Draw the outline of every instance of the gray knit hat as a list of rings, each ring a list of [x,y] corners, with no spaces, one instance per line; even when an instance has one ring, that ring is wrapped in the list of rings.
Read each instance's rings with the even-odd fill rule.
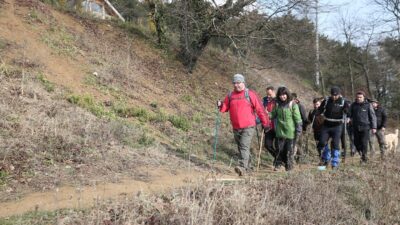
[[[235,83],[238,82],[245,83],[245,79],[243,75],[241,74],[235,74],[233,77],[233,81],[231,82]]]

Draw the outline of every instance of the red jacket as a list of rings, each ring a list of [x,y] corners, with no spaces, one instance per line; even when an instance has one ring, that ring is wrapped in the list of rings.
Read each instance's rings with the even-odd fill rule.
[[[251,102],[248,101],[245,96],[245,92],[244,90],[240,92],[233,91],[229,100],[229,93],[225,98],[220,109],[221,112],[225,112],[229,111],[231,123],[234,129],[239,129],[251,127],[256,126],[256,113],[264,127],[268,126],[270,123],[268,115],[265,112],[257,94],[253,91],[249,89],[249,97]]]
[[[276,101],[275,98],[273,98],[265,97],[268,99],[266,104],[268,105],[264,106],[265,111],[267,114],[268,116],[268,113],[272,112],[276,105]],[[274,122],[270,120],[269,127],[273,130],[275,127]]]

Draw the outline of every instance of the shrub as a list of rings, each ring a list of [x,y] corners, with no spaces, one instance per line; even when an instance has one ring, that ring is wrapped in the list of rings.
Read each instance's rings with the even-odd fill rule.
[[[177,128],[178,128],[184,131],[187,131],[191,128],[189,120],[184,117],[180,116],[172,115],[173,116],[169,116],[168,120]]]

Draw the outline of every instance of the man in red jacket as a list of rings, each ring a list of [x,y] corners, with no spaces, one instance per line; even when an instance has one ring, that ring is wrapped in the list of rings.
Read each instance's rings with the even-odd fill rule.
[[[265,112],[258,96],[254,91],[246,88],[244,75],[236,74],[233,77],[233,82],[234,90],[226,96],[223,102],[218,101],[217,105],[222,113],[229,111],[231,123],[233,128],[234,138],[240,154],[239,166],[235,167],[235,171],[240,176],[244,175],[251,167],[251,154],[250,149],[252,138],[255,134],[257,115],[260,120],[264,129],[269,129],[269,117]]]

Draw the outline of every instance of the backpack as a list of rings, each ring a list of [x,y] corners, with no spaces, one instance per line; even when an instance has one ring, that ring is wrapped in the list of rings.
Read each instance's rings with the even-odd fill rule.
[[[322,113],[321,111],[321,115],[325,115],[324,114],[326,110],[326,107],[329,100],[329,97],[327,96],[323,99],[325,100],[325,104]],[[342,100],[340,105],[338,105],[342,108],[343,108],[345,104],[345,100],[343,96],[342,99]]]
[[[251,101],[249,93],[249,89],[247,88],[245,88],[245,98],[251,105],[253,109],[253,113],[255,114],[256,118],[256,123],[257,125],[261,123],[261,121],[255,112],[255,108]],[[232,93],[232,91],[228,94],[229,106],[230,106],[231,97]]]

